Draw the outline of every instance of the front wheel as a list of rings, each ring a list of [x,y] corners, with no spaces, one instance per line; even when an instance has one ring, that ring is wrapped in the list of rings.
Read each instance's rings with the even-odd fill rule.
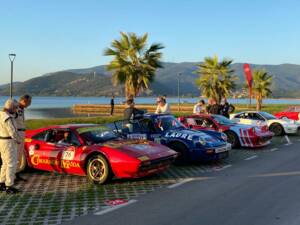
[[[269,129],[269,130],[275,134],[275,136],[280,136],[284,134],[284,130],[282,126],[280,124],[274,123],[276,124],[272,124]]]
[[[231,144],[232,148],[235,148],[240,146],[240,143],[238,137],[235,133],[231,131],[228,131],[224,133],[226,134],[228,139],[227,142]]]
[[[96,184],[102,184],[108,181],[111,177],[111,171],[108,163],[106,159],[101,155],[97,155],[89,159],[86,170],[87,177],[90,182]]]

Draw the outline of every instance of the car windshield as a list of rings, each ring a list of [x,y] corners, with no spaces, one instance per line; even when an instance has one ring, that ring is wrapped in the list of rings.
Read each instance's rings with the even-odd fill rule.
[[[236,123],[223,116],[219,115],[214,115],[212,116],[214,120],[216,120],[218,124],[223,125],[233,125]]]
[[[116,139],[117,137],[116,133],[113,130],[111,126],[107,125],[100,125],[102,126],[98,126],[82,127],[77,129],[78,134],[84,139],[84,141],[92,144],[101,143],[110,140]]]
[[[167,115],[169,116],[161,116],[157,117],[154,121],[155,127],[156,127],[163,131],[167,131],[171,130],[184,128],[184,127],[175,117],[171,116]]]
[[[264,118],[268,120],[277,119],[276,117],[271,114],[270,114],[266,112],[260,112],[260,113]]]

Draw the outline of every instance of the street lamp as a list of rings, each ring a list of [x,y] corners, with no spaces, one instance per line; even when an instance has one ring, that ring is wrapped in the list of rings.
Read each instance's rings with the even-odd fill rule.
[[[10,98],[12,98],[13,90],[13,63],[15,59],[16,55],[17,54],[9,54],[9,58],[11,63],[11,74],[10,89]]]
[[[178,83],[177,87],[178,97],[178,112],[180,112],[180,79],[181,73],[178,73]]]

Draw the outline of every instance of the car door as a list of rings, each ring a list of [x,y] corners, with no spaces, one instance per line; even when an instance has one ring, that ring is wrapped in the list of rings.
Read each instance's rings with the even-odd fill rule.
[[[61,151],[62,147],[56,146],[55,142],[55,138],[56,132],[54,129],[48,129],[38,134],[33,136],[31,141],[28,145],[28,151],[30,162],[29,162],[31,166],[37,169],[51,171],[58,171],[59,166],[59,162],[57,159],[57,154]]]

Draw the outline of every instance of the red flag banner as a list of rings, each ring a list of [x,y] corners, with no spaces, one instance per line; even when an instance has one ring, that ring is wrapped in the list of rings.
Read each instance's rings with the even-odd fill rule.
[[[246,63],[245,65],[244,63],[244,70],[245,76],[248,84],[249,92],[250,97],[252,92],[252,87],[253,79],[250,67],[250,65]]]

